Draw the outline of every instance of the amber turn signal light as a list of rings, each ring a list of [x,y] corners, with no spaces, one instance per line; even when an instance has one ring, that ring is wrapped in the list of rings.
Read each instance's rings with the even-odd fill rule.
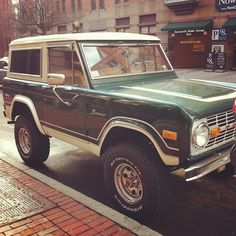
[[[163,130],[162,135],[163,138],[172,140],[176,141],[177,139],[177,133],[175,132],[170,131],[166,130]]]
[[[220,127],[214,127],[216,128],[212,128],[210,132],[211,133],[211,137],[215,138],[215,137],[219,136],[220,132]]]

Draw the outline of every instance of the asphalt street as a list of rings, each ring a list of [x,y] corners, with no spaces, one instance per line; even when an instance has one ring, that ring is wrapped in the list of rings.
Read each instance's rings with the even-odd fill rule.
[[[149,227],[165,235],[236,235],[236,180],[235,176],[225,180],[217,179],[206,177],[194,182],[187,183],[183,178],[181,173],[173,176],[172,181],[174,189],[173,194],[173,201],[170,209],[165,216],[159,218],[158,216],[144,223]],[[52,138],[50,156],[43,166],[36,170],[86,195],[111,207],[114,207],[105,189],[103,178],[103,161],[95,156],[84,152],[78,148]],[[17,151],[14,140],[14,126],[6,124],[7,120],[3,117],[2,110],[2,91],[0,91],[0,147],[1,152],[18,161],[22,162]]]

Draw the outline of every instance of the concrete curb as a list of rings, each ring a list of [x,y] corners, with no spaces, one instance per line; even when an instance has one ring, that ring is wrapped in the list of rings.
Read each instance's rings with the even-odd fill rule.
[[[15,167],[20,170],[29,175],[37,179],[51,187],[59,191],[77,201],[83,204],[87,207],[108,218],[120,225],[129,230],[133,233],[137,235],[154,236],[161,236],[161,234],[155,231],[124,215],[97,201],[59,182],[49,177],[42,174],[27,166],[22,163],[16,161],[9,158],[4,154],[0,152],[0,159]]]

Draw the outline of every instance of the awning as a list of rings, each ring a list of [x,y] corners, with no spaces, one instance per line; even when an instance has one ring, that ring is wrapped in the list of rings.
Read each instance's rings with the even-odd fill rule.
[[[202,21],[194,21],[188,22],[170,23],[168,24],[162,28],[162,31],[170,31],[175,32],[173,31],[189,30],[208,29],[212,27],[212,20],[206,20]]]
[[[236,17],[234,18],[229,18],[225,23],[223,26],[225,28],[236,29]]]

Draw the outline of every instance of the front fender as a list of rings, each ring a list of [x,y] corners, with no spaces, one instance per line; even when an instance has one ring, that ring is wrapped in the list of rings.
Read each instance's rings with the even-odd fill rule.
[[[167,165],[175,166],[179,165],[179,149],[171,147],[169,147],[165,141],[156,129],[149,124],[144,121],[131,118],[123,117],[115,117],[108,121],[107,123],[99,135],[98,139],[99,141],[99,145],[101,148],[107,136],[112,129],[116,127],[126,128],[127,129],[136,131],[141,133],[147,137],[154,146],[156,150],[163,162]],[[170,155],[164,152],[161,148],[160,142],[168,149],[175,153],[174,155]]]

